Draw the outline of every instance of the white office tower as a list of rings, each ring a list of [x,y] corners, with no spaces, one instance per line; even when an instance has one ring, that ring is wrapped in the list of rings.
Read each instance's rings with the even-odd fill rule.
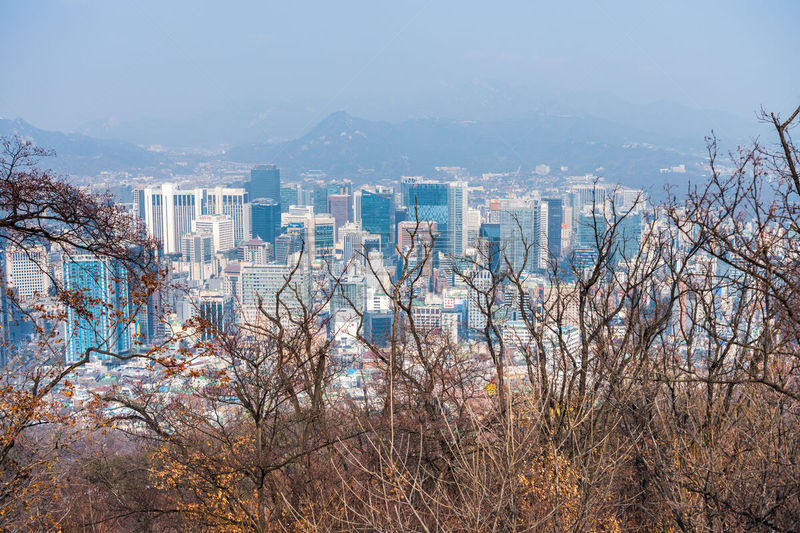
[[[447,220],[447,252],[450,257],[462,257],[468,245],[468,226],[467,222],[468,210],[468,186],[466,182],[450,182],[448,190],[447,207],[448,211]]]
[[[5,274],[6,278],[6,288],[15,290],[18,298],[23,301],[46,296],[50,287],[49,266],[49,259],[47,251],[43,246],[37,246],[27,250],[12,248],[7,249],[6,254]]]
[[[241,244],[239,247],[241,251],[241,257],[244,262],[256,264],[266,264],[273,261],[273,253],[272,246],[268,243],[258,238],[254,238]]]
[[[627,211],[645,204],[645,198],[644,193],[641,189],[637,189],[626,187],[620,187],[615,190],[615,197],[614,199],[616,211],[621,214]]]
[[[237,245],[252,238],[252,210],[248,194],[244,188],[233,188],[217,187],[203,190],[203,214],[218,215],[228,215],[233,222],[234,243]]]
[[[192,231],[192,222],[202,213],[203,193],[202,189],[179,190],[173,183],[166,183],[161,185],[139,188],[134,191],[134,211],[144,222],[149,234],[161,243],[165,253],[173,254],[180,253],[180,239],[183,235]]]
[[[237,274],[241,297],[240,321],[246,326],[272,327],[271,323],[267,316],[278,319],[285,325],[290,325],[290,317],[301,312],[301,305],[311,305],[311,273],[309,269],[301,267],[293,272],[295,264],[289,265],[269,264],[263,265],[241,264],[240,270]]]
[[[481,222],[481,210],[473,208],[468,208],[467,215],[467,220],[466,224],[467,228],[467,247],[474,247],[479,237]]]
[[[199,234],[208,234],[212,236],[214,253],[228,251],[234,248],[235,244],[233,219],[227,215],[199,215],[193,223],[192,227],[192,231]]]
[[[318,214],[314,216],[314,238],[315,248],[313,257],[316,259],[331,259],[334,253],[335,243],[336,219],[332,216],[323,214],[323,215]]]
[[[492,283],[492,275],[490,271],[485,269],[481,269],[474,272],[471,277],[471,285],[468,291],[468,304],[467,311],[468,315],[467,320],[470,333],[478,332],[487,326],[487,313],[491,312],[493,303],[493,295],[488,293]]]
[[[549,243],[548,239],[549,229],[549,203],[538,199],[534,201],[534,233],[535,237],[534,250],[536,263],[533,269],[543,271],[548,269],[549,251]]]
[[[368,265],[365,269],[367,286],[374,289],[383,289],[390,286],[391,280],[391,276],[384,264],[384,258],[382,252],[376,250],[367,252]]]
[[[352,223],[347,223],[339,228],[339,237],[338,242],[340,243],[342,251],[341,261],[346,265],[354,262],[363,263],[360,253],[363,249],[363,232],[359,224]]]
[[[360,226],[361,222],[361,209],[362,191],[359,189],[353,193],[353,216],[352,220]]]
[[[501,248],[500,252],[504,257],[500,264],[505,264],[505,257],[516,272],[542,270],[547,267],[547,252],[548,204],[537,198],[532,199],[507,199],[501,200],[500,213],[500,238]]]
[[[315,240],[316,234],[314,209],[313,206],[290,206],[289,211],[281,214],[281,226],[292,230],[304,229],[302,233],[304,241],[303,246],[303,253],[306,258],[316,258],[316,244]]]
[[[605,186],[597,183],[591,183],[584,185],[577,185],[570,187],[568,194],[572,210],[572,223],[573,227],[577,227],[579,217],[584,208],[589,207],[601,211],[606,201],[606,191]]]
[[[211,235],[206,233],[201,234],[193,233],[188,233],[183,236],[181,240],[181,268],[189,274],[189,279],[199,281],[204,281],[217,274],[216,263],[213,247],[213,239]]]

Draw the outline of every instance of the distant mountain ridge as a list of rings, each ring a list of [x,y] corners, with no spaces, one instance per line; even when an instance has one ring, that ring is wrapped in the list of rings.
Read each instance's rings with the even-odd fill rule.
[[[368,183],[385,178],[394,179],[404,175],[434,175],[436,166],[463,166],[474,175],[489,172],[533,171],[538,165],[549,165],[554,175],[598,174],[613,182],[659,190],[668,181],[679,185],[700,176],[705,155],[703,140],[672,137],[662,132],[646,130],[589,115],[543,112],[525,114],[513,119],[473,121],[438,118],[424,118],[393,122],[367,120],[339,111],[328,116],[302,136],[288,141],[254,143],[235,146],[220,156],[230,161],[249,164],[276,163],[287,181],[311,170],[319,170],[334,178],[349,178],[358,183]],[[127,142],[94,138],[81,134],[48,131],[37,128],[22,120],[0,120],[0,136],[16,135],[33,140],[38,145],[56,151],[58,157],[42,162],[46,167],[75,176],[96,175],[102,171],[130,171],[167,176],[176,169],[177,156],[149,150]],[[191,171],[192,164],[220,157],[212,155],[181,156],[181,172]],[[661,170],[682,166],[686,172],[664,174]]]
[[[565,115],[532,114],[511,120],[487,121],[464,121],[436,118],[408,120],[400,123],[365,120],[340,111],[330,115],[302,137],[286,142],[241,145],[226,152],[226,159],[246,163],[274,162],[290,178],[308,170],[322,170],[331,176],[352,178],[363,181],[417,174],[431,174],[436,166],[462,166],[473,173],[530,170],[543,163],[558,171],[562,165],[572,174],[600,172],[611,180],[637,186],[652,186],[665,181],[660,169],[684,164],[689,171],[676,182],[691,177],[694,165],[703,158],[702,138],[694,143],[660,134],[638,130],[603,119]]]
[[[103,171],[125,171],[135,169],[149,169],[156,171],[166,166],[166,158],[162,155],[123,141],[111,140],[102,140],[80,134],[41,130],[21,119],[0,119],[0,137],[17,136],[31,141],[36,145],[46,149],[55,151],[57,157],[44,159],[41,164],[58,172],[77,176],[84,175],[95,175]]]

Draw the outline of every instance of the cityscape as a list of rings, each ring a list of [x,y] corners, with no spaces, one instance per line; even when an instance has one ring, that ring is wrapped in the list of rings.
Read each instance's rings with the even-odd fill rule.
[[[796,69],[779,68],[798,41],[791,31],[749,33],[748,17],[784,30],[795,5],[716,5],[731,12],[712,26],[700,24],[710,7],[583,6],[578,14],[555,6],[430,6],[415,0],[396,6],[248,6],[247,13],[180,2],[173,6],[54,2],[41,6],[4,6],[0,32],[9,50],[27,49],[30,59],[10,66],[10,83],[0,89],[0,367],[0,530],[56,532],[179,531],[217,532],[796,531],[800,518],[800,152],[793,137],[800,120]],[[762,75],[743,80],[734,68],[757,50],[763,56],[747,63]],[[703,46],[724,43],[711,62]],[[60,71],[57,91],[43,76]]]
[[[23,304],[43,308],[44,313],[56,317],[63,306],[55,297],[46,305],[52,278],[59,278],[68,290],[89,292],[95,300],[93,320],[77,319],[76,310],[67,306],[68,316],[62,332],[67,364],[81,360],[90,348],[99,347],[121,355],[147,353],[170,337],[184,340],[196,337],[197,317],[216,332],[257,323],[260,309],[272,309],[287,281],[299,288],[296,304],[315,309],[336,357],[351,364],[342,376],[342,391],[353,399],[362,394],[364,360],[374,343],[385,347],[393,322],[391,284],[406,271],[416,272],[406,288],[416,326],[476,353],[486,350],[480,343],[487,322],[477,296],[485,277],[497,277],[500,298],[495,304],[503,317],[498,323],[510,361],[532,341],[520,332],[526,329],[512,279],[502,280],[504,270],[519,272],[523,279],[525,306],[532,316],[553,288],[548,276],[553,269],[574,265],[575,271],[559,280],[573,285],[582,271],[593,266],[599,254],[598,237],[615,223],[614,266],[631,260],[640,253],[645,226],[659,222],[643,191],[610,184],[592,175],[572,177],[564,187],[528,191],[523,195],[503,199],[458,177],[450,181],[404,176],[393,186],[356,186],[350,181],[311,179],[296,183],[281,183],[280,168],[266,164],[253,166],[243,187],[183,188],[173,183],[134,187],[129,201],[115,201],[115,208],[128,214],[156,244],[160,267],[169,273],[169,284],[135,315],[123,312],[124,320],[111,320],[129,300],[125,268],[92,254],[62,255],[43,246],[30,250],[6,247],[6,285]],[[4,343],[6,351],[35,353],[41,341],[25,320],[12,321],[5,332],[13,342]],[[98,375],[127,375],[128,366],[109,354],[97,354],[85,368],[90,386],[108,387]],[[574,314],[562,326],[575,333],[579,322]],[[88,400],[92,391],[77,389],[73,400]],[[363,334],[368,344],[358,345]]]

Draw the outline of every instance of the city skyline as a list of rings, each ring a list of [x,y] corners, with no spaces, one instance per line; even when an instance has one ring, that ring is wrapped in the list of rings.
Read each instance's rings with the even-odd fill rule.
[[[375,2],[233,3],[71,0],[19,4],[0,0],[0,43],[7,59],[0,91],[0,531],[376,532],[439,531],[796,531],[800,510],[800,148],[793,139],[800,123],[800,72],[795,67],[797,2],[574,2]]]

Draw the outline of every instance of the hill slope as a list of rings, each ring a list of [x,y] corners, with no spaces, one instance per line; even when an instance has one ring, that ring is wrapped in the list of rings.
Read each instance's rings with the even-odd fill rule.
[[[56,171],[74,175],[95,175],[102,171],[125,171],[135,169],[149,169],[157,172],[167,164],[164,156],[125,142],[112,140],[101,140],[83,135],[43,130],[35,127],[21,119],[12,120],[0,119],[0,138],[15,135],[31,141],[36,145],[56,152],[56,157],[43,161],[43,165]]]
[[[569,174],[597,172],[613,180],[636,186],[648,186],[664,180],[658,169],[685,164],[690,174],[702,157],[702,140],[693,146],[685,141],[635,129],[598,118],[536,114],[513,120],[475,122],[440,119],[417,119],[395,124],[361,119],[340,111],[330,115],[305,135],[289,142],[244,145],[232,148],[225,156],[230,160],[248,163],[275,162],[289,178],[310,169],[326,171],[331,176],[350,177],[364,181],[410,174],[431,174],[436,166],[462,166],[475,173],[534,169],[537,165],[545,164],[556,170],[565,165]]]

